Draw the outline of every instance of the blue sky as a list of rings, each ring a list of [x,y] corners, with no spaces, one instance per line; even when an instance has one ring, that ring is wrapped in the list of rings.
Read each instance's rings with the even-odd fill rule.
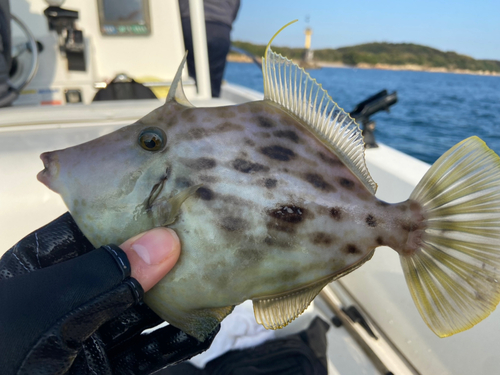
[[[302,47],[304,43],[304,28],[309,25],[313,29],[312,49],[333,48],[377,41],[394,43],[405,42],[420,44],[446,51],[453,51],[479,59],[491,59],[500,60],[500,0],[342,0],[241,0],[241,7],[236,21],[233,26],[232,39],[267,44],[271,36],[284,24],[294,19],[300,19],[297,23],[291,26],[274,41],[275,45],[298,47]],[[305,17],[309,18],[308,24]]]

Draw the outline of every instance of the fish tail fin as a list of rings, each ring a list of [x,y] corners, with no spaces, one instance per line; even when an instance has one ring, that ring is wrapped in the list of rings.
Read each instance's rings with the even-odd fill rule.
[[[439,158],[426,174],[411,195],[410,199],[419,203],[423,208],[426,228],[422,235],[419,249],[410,255],[401,255],[401,261],[407,283],[414,301],[422,317],[428,326],[440,337],[446,337],[470,328],[488,316],[496,307],[500,300],[500,159],[479,137],[471,137],[456,145]]]

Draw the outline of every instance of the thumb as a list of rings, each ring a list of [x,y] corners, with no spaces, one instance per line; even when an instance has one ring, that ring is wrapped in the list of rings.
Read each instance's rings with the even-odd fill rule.
[[[124,242],[120,247],[126,254],[131,264],[131,277],[135,278],[141,285],[146,293],[150,289],[171,270],[178,260],[180,253],[180,242],[178,237],[174,231],[168,228],[156,228],[138,235]]]

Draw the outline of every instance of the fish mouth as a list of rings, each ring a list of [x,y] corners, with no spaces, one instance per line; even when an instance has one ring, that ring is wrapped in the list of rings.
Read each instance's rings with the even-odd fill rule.
[[[44,169],[37,174],[37,179],[51,190],[56,191],[53,186],[53,181],[59,173],[59,164],[57,156],[50,152],[40,154],[40,158],[44,165]]]

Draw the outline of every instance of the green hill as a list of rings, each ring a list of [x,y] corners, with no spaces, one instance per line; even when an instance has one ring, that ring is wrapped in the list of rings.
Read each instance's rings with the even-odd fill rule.
[[[341,63],[346,65],[355,66],[359,64],[365,64],[374,65],[379,64],[400,66],[407,65],[417,65],[426,68],[444,68],[451,71],[456,70],[485,71],[496,72],[500,73],[500,61],[492,60],[477,60],[465,55],[461,55],[454,52],[445,52],[425,46],[408,43],[369,43],[360,45],[335,49],[324,49],[314,50],[314,60],[324,62]],[[257,45],[250,43],[237,41],[232,43],[238,47],[244,49],[257,56],[262,56],[265,49],[265,45]],[[303,48],[273,47],[274,50],[292,59],[301,59],[304,52]]]

